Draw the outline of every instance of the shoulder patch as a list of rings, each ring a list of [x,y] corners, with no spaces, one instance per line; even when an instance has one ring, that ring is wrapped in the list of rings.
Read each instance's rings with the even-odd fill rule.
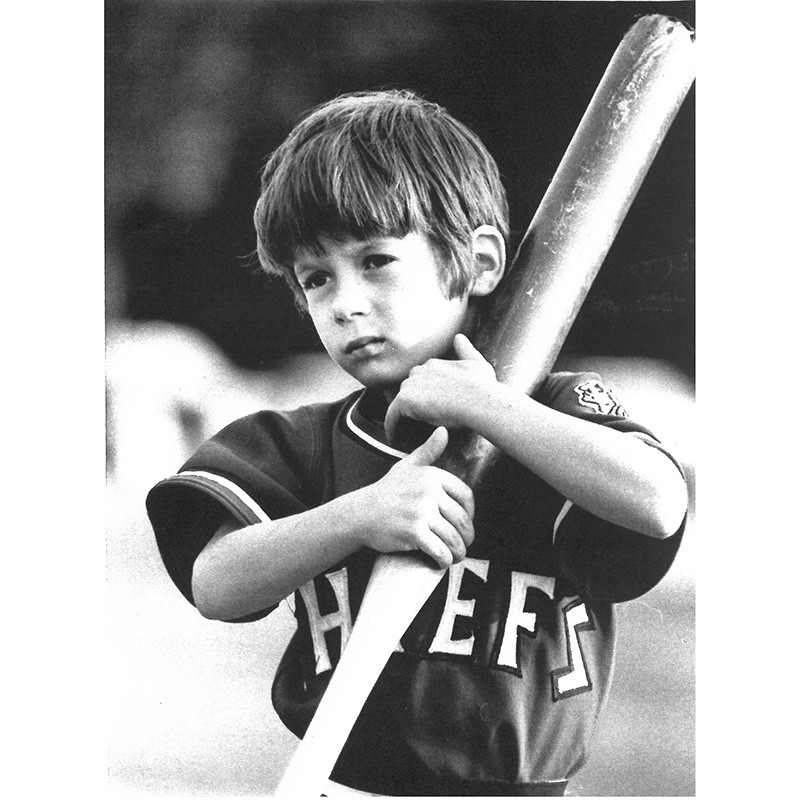
[[[593,379],[585,381],[574,387],[579,403],[583,406],[591,409],[597,413],[625,417],[629,415],[612,393],[600,380]]]

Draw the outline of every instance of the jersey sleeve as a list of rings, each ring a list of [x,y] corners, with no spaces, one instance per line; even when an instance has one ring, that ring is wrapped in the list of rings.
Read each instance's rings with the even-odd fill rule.
[[[568,501],[558,520],[554,534],[555,557],[560,573],[586,598],[604,602],[622,602],[641,596],[659,583],[671,567],[681,543],[686,523],[685,517],[678,531],[666,539],[656,539],[605,521]],[[685,479],[682,467],[651,430],[632,420],[612,390],[594,373],[553,373],[545,382],[536,399],[559,411],[636,436],[648,445],[661,451],[672,461]]]
[[[163,562],[170,577],[187,600],[194,603],[191,586],[192,571],[195,560],[224,520],[231,517],[243,526],[302,512],[317,503],[313,488],[319,484],[314,473],[320,464],[319,452],[321,445],[320,408],[303,407],[291,412],[264,411],[241,419],[226,427],[199,448],[176,474],[161,481],[150,490],[146,500],[147,510]],[[235,621],[251,621],[269,614],[270,609]]]

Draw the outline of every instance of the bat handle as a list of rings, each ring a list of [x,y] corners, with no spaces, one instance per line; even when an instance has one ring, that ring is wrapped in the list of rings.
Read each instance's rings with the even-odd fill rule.
[[[397,645],[408,626],[440,580],[445,570],[431,565],[413,554],[381,554],[377,558],[357,617],[344,651],[312,720],[276,791],[277,798],[319,797],[353,726],[361,710],[386,663],[387,656]]]
[[[446,470],[457,476],[475,491],[480,485],[501,452],[487,440],[475,432],[465,429],[449,431],[450,438],[447,447],[440,458],[436,461],[436,466]]]

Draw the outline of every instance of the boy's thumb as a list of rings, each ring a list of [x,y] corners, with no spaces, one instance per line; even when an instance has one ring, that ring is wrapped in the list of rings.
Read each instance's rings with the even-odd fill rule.
[[[439,425],[432,433],[425,442],[410,453],[404,460],[407,463],[419,466],[427,466],[432,464],[441,456],[445,449],[449,440],[448,430],[444,427]]]
[[[460,333],[455,336],[454,343],[454,348],[457,358],[467,360],[473,360],[483,362],[487,360],[473,344],[468,337]]]

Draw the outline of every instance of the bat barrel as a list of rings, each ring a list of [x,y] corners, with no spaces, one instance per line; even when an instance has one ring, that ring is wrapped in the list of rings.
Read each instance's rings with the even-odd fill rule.
[[[550,372],[578,312],[666,134],[694,80],[694,36],[690,29],[678,20],[661,15],[644,16],[631,27],[616,50],[525,235],[507,275],[475,339],[476,346],[493,365],[499,381],[531,395]],[[465,435],[452,444],[439,463],[475,488],[497,455],[496,449],[476,435]]]

